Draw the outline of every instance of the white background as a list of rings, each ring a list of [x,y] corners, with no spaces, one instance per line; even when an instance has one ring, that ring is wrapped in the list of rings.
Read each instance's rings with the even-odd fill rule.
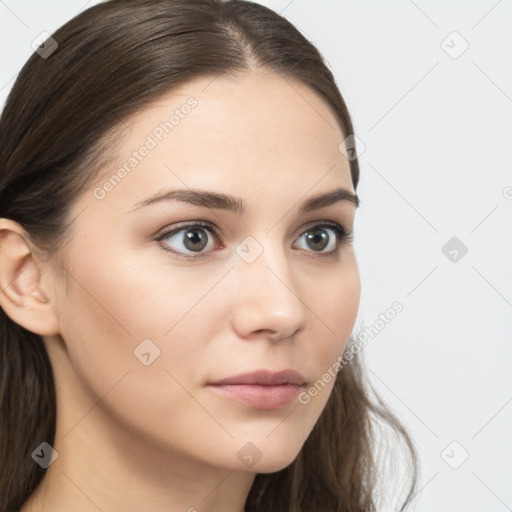
[[[342,2],[338,1],[277,0],[260,2],[287,17],[320,49],[333,71],[354,121],[359,143],[361,179],[358,191],[362,203],[356,216],[355,242],[363,289],[357,327],[370,326],[398,300],[404,309],[371,339],[364,351],[371,379],[410,430],[420,453],[422,478],[414,510],[425,512],[502,512],[512,509],[512,257],[512,30],[512,4],[506,1],[414,1],[410,0]],[[0,102],[2,106],[21,66],[32,52],[31,43],[42,31],[51,33],[80,11],[99,2],[72,1],[0,1]],[[453,263],[441,249],[454,236],[466,246],[469,252]]]

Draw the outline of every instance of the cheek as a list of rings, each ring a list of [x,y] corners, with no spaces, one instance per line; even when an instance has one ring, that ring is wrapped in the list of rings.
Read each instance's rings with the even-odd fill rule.
[[[182,323],[177,323],[186,312],[188,304],[184,304],[183,297],[172,289],[167,289],[166,300],[162,300],[166,283],[158,283],[159,289],[147,292],[151,282],[141,277],[141,273],[133,273],[123,281],[113,272],[97,273],[93,276],[82,274],[80,281],[87,284],[87,291],[76,283],[71,284],[62,323],[62,336],[66,342],[72,374],[68,378],[75,388],[84,391],[88,404],[80,411],[73,405],[74,424],[85,415],[92,422],[103,414],[137,434],[165,443],[184,444],[178,432],[187,432],[191,425],[183,424],[184,419],[198,417],[202,412],[186,391],[186,371],[201,348],[183,337],[187,316]],[[178,324],[168,335],[163,336],[174,324]],[[180,416],[174,413],[180,409]]]
[[[329,280],[325,281],[321,293],[305,297],[305,301],[311,310],[311,336],[306,342],[305,350],[308,361],[314,361],[314,379],[306,389],[299,395],[297,407],[303,411],[304,417],[303,427],[312,429],[327,403],[333,389],[335,381],[342,369],[339,363],[353,329],[358,312],[360,297],[360,280],[355,258],[344,266],[339,268],[339,272]],[[311,346],[311,339],[321,339],[323,343],[316,343]]]
[[[67,346],[70,362],[83,385],[93,390],[95,396],[101,396],[108,390],[127,372],[146,368],[133,352],[144,339],[152,339],[159,346],[162,332],[172,321],[173,303],[164,304],[153,290],[143,270],[128,259],[105,248],[104,252],[97,249],[89,253],[77,251],[69,266],[68,287],[67,293],[61,299],[59,315],[62,335]],[[171,300],[175,294],[171,289],[168,296]],[[87,254],[87,258],[79,257],[83,254]]]
[[[354,259],[352,264],[341,269],[338,278],[330,280],[321,294],[317,295],[314,304],[311,308],[314,312],[320,325],[323,329],[331,334],[329,341],[324,344],[321,356],[323,367],[332,365],[336,359],[344,350],[353,329],[358,313],[361,289],[359,275],[357,266]]]
[[[59,312],[62,334],[68,349],[68,356],[75,377],[95,403],[108,392],[101,404],[109,407],[128,422],[136,422],[142,418],[152,417],[159,423],[169,425],[171,404],[186,412],[190,407],[190,398],[179,384],[191,379],[190,374],[203,358],[202,354],[210,338],[209,327],[217,325],[216,318],[220,301],[213,303],[210,297],[204,297],[226,271],[203,273],[182,268],[173,269],[164,262],[125,257],[128,252],[115,254],[111,250],[91,252],[86,259],[76,256],[69,267],[69,291],[60,299]]]

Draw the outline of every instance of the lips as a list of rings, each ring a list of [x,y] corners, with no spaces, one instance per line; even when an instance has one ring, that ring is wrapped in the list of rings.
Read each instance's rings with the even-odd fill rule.
[[[280,372],[273,372],[266,370],[260,370],[249,373],[241,374],[210,383],[212,385],[226,385],[230,384],[237,385],[243,384],[248,385],[254,385],[271,386],[287,384],[302,386],[306,384],[305,378],[299,373],[290,369],[279,371]]]
[[[267,410],[277,409],[285,407],[291,404],[297,397],[302,387],[307,384],[303,376],[294,370],[285,370],[277,372],[271,372],[267,370],[260,370],[255,372],[242,374],[225,378],[209,384],[209,388],[216,394],[222,397],[241,402],[253,408]]]

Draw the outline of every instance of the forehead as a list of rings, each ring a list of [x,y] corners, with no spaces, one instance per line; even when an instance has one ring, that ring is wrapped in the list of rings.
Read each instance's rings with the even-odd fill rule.
[[[107,185],[109,201],[136,202],[144,195],[165,187],[190,187],[218,190],[239,195],[250,195],[252,186],[259,191],[273,183],[277,187],[293,190],[294,183],[298,185],[297,193],[303,194],[321,179],[325,188],[338,185],[353,191],[348,161],[338,149],[344,137],[333,112],[324,100],[306,85],[283,76],[265,71],[252,71],[240,76],[206,77],[194,80],[165,95],[127,121],[125,132],[114,150],[115,156],[112,163],[95,183],[95,187]]]

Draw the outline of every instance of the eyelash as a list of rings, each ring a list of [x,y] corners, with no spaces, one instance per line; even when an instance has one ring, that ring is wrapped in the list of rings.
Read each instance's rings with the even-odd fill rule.
[[[344,244],[349,244],[353,242],[353,231],[344,227],[336,222],[328,221],[324,221],[314,225],[302,232],[300,236],[302,236],[308,232],[320,228],[327,227],[331,229],[335,232],[338,243],[336,249],[325,253],[312,251],[308,251],[314,254],[313,258],[332,256],[339,251]],[[220,238],[216,228],[208,222],[202,221],[196,221],[193,223],[175,226],[171,229],[166,231],[158,236],[155,241],[159,242],[181,231],[189,230],[200,227],[205,228],[215,237]],[[190,260],[196,260],[204,257],[207,253],[202,253],[198,255],[193,255],[172,249],[164,244],[160,244],[163,250],[184,258]]]

